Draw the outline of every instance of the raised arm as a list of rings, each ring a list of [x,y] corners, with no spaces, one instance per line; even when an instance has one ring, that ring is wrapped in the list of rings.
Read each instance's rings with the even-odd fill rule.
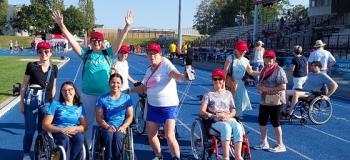
[[[128,11],[127,14],[126,18],[125,16],[125,21],[126,23],[124,28],[120,34],[118,34],[118,36],[116,40],[112,45],[112,50],[114,54],[117,54],[117,52],[120,48],[123,42],[126,37],[129,30],[130,29],[133,22],[133,16],[131,11]]]
[[[74,37],[69,31],[66,27],[63,21],[63,15],[59,12],[61,11],[55,10],[53,13],[52,17],[57,25],[58,25],[62,32],[68,40],[69,43],[71,44],[74,51],[78,56],[81,56],[82,54],[82,49],[79,44],[75,39]]]

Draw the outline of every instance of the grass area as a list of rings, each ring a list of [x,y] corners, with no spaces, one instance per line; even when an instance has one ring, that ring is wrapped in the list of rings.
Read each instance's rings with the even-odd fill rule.
[[[37,57],[25,57],[5,56],[0,56],[0,85],[0,103],[2,102],[9,97],[12,96],[12,85],[18,82],[22,83],[26,66],[27,62],[29,61],[20,61],[20,59],[37,59]],[[59,57],[55,57],[52,59],[59,59]],[[58,62],[53,62],[53,64],[58,64]]]
[[[11,39],[13,43],[14,44],[16,40],[18,41],[19,45],[23,47],[24,48],[31,48],[30,44],[32,40],[33,37],[29,37],[15,36],[0,36],[0,48],[5,49],[9,49],[9,43]]]

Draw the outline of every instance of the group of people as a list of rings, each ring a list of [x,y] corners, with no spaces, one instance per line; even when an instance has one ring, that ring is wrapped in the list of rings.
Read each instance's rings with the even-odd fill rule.
[[[129,47],[123,43],[133,21],[132,12],[128,12],[125,18],[126,25],[113,44],[107,48],[103,46],[104,36],[101,32],[93,32],[90,36],[91,49],[80,46],[66,27],[63,21],[63,15],[58,11],[54,11],[52,17],[68,40],[74,51],[83,60],[82,89],[80,94],[73,82],[64,82],[60,87],[58,100],[54,100],[56,93],[56,84],[58,73],[57,66],[50,63],[52,52],[50,44],[44,41],[37,44],[38,61],[28,63],[26,69],[21,92],[20,110],[25,116],[25,132],[23,143],[24,160],[30,159],[29,154],[35,130],[41,133],[42,129],[53,134],[56,143],[63,146],[66,150],[69,159],[79,159],[81,154],[85,137],[91,147],[92,131],[95,120],[103,133],[105,149],[105,159],[118,159],[121,155],[123,140],[127,129],[133,121],[133,110],[131,98],[129,94],[134,92],[147,94],[147,110],[145,118],[149,143],[155,154],[154,160],[163,159],[159,140],[157,135],[160,125],[164,125],[165,137],[173,160],[180,159],[180,148],[175,136],[176,114],[176,108],[179,104],[176,81],[185,81],[189,79],[187,73],[180,73],[171,61],[162,55],[162,50],[160,44],[150,43],[146,50],[150,66],[147,70],[140,86],[130,87],[128,82],[134,84],[138,82],[129,75],[127,58],[130,51]],[[259,149],[268,149],[272,152],[282,152],[287,151],[282,139],[282,129],[280,125],[280,114],[286,103],[286,96],[293,96],[290,107],[286,107],[287,114],[290,114],[293,106],[299,97],[309,96],[309,92],[295,90],[303,88],[309,90],[316,89],[324,84],[329,85],[329,91],[325,97],[326,99],[335,92],[337,85],[326,73],[330,66],[335,63],[334,57],[327,51],[323,49],[324,45],[320,40],[316,42],[315,47],[320,47],[310,56],[307,65],[305,57],[301,56],[302,50],[300,46],[295,46],[295,55],[290,72],[293,76],[294,90],[286,90],[288,81],[286,73],[276,62],[276,53],[272,50],[264,50],[262,41],[258,41],[254,51],[253,67],[248,59],[244,57],[249,48],[247,42],[238,40],[234,48],[234,54],[227,57],[223,69],[217,69],[212,72],[213,89],[204,95],[201,105],[200,114],[206,118],[213,118],[215,122],[212,127],[220,131],[223,150],[223,159],[229,159],[229,149],[231,137],[233,135],[235,150],[235,160],[242,160],[241,151],[243,135],[243,129],[236,119],[243,120],[243,111],[252,109],[247,90],[242,79],[246,72],[252,76],[259,77],[257,83],[257,89],[260,95],[260,103],[258,120],[261,134],[260,143],[253,147]],[[270,148],[267,139],[267,122],[270,117],[275,131],[277,142],[276,146]],[[229,76],[234,83],[235,93],[225,90],[225,81]],[[312,82],[316,79],[320,80],[317,84]]]

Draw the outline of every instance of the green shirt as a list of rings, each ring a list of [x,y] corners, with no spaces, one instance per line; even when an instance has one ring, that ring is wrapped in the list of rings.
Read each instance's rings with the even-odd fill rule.
[[[111,68],[103,54],[102,51],[96,52],[93,51],[89,56],[86,61],[84,68],[83,78],[82,85],[82,92],[89,95],[100,96],[104,94],[105,93],[109,92],[109,84],[110,70]],[[106,49],[106,50],[109,56],[110,62],[111,63],[115,58],[115,57],[112,52],[112,48],[110,47]],[[82,48],[82,54],[81,56],[84,61],[84,56],[85,56],[88,49],[86,48]]]

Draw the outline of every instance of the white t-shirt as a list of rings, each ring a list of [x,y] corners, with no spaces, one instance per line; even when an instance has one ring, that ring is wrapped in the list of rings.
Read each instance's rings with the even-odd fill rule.
[[[328,64],[330,62],[335,61],[335,59],[329,51],[322,49],[324,48],[320,48],[310,54],[309,59],[308,57],[308,62],[319,61],[321,62],[322,66],[321,70],[327,70]]]
[[[179,99],[177,93],[176,79],[170,77],[170,72],[176,69],[174,65],[166,58],[163,57],[163,60],[158,68],[154,74],[150,77],[151,73],[152,73],[151,68],[148,68],[142,82],[144,84],[147,86],[147,99],[149,104],[153,106],[162,107],[177,106],[179,103]],[[147,85],[146,83],[147,80]]]
[[[112,66],[117,72],[118,73],[122,76],[123,80],[123,83],[121,89],[123,91],[129,88],[129,81],[128,83],[129,71],[128,73],[129,69],[128,62],[126,60],[122,62],[117,59],[112,63]]]

